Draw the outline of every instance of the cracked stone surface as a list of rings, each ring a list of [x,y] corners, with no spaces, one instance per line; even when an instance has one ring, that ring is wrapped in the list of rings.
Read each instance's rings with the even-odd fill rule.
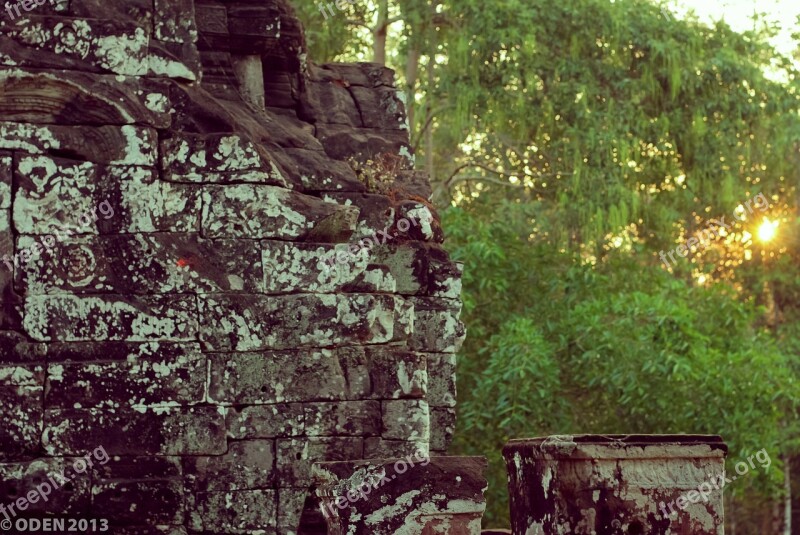
[[[688,533],[699,535],[723,535],[723,489],[712,486],[711,479],[725,473],[724,464],[727,448],[719,436],[699,435],[577,435],[511,440],[503,451],[508,471],[512,533],[538,534],[567,533],[578,535],[646,533],[656,535],[674,535]],[[709,490],[702,498],[696,489],[705,484]],[[677,500],[684,500],[685,507],[678,507]]]
[[[413,168],[404,107],[390,70],[375,64],[316,65],[307,58],[302,28],[285,0],[60,0],[37,5],[17,18],[0,17],[0,437],[0,503],[6,503],[100,446],[111,456],[28,509],[25,514],[107,518],[115,534],[324,534],[324,524],[301,524],[313,501],[310,491],[313,463],[446,452],[455,424],[455,355],[465,335],[460,315],[461,267],[447,255],[437,214],[424,200],[431,196],[427,177]],[[371,190],[353,162],[393,161],[389,194]],[[395,230],[402,218],[418,222],[404,233]],[[391,228],[390,240],[376,239]]]

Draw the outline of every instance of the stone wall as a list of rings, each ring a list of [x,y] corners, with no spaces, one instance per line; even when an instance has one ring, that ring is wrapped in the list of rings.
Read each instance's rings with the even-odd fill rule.
[[[301,513],[313,518],[308,492],[312,462],[445,452],[454,427],[454,355],[465,334],[459,319],[460,269],[446,254],[426,177],[414,171],[403,107],[389,70],[373,64],[315,66],[306,59],[302,31],[289,6],[280,1],[140,0],[54,0],[15,17],[0,12],[0,256],[8,255],[0,267],[0,504],[14,504],[46,480],[58,485],[47,498],[18,508],[16,517],[108,518],[114,533],[308,533],[318,529],[313,519],[299,530]],[[374,234],[385,242],[368,250],[352,245]],[[72,480],[60,486],[50,477],[65,470]],[[76,459],[84,454],[93,465],[78,473]],[[106,451],[106,463],[92,453]]]

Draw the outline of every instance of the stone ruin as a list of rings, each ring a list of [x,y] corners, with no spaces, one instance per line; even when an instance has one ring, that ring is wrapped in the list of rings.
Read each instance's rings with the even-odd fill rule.
[[[444,454],[454,430],[455,354],[465,336],[460,314],[460,268],[447,255],[426,176],[414,170],[403,103],[390,70],[374,64],[313,65],[306,57],[302,28],[284,0],[26,0],[0,13],[0,309],[0,504],[13,519],[49,516],[108,519],[113,534],[254,533],[274,534],[325,533],[324,522],[311,489],[313,462]]]
[[[480,533],[486,462],[482,457],[445,457],[455,422],[455,355],[465,335],[460,318],[460,267],[447,255],[427,176],[414,170],[402,97],[395,88],[392,71],[374,64],[315,65],[306,58],[302,29],[285,0],[21,0],[0,13],[0,529],[6,532],[103,532],[128,535],[185,534],[475,535]],[[703,504],[692,500],[712,472],[724,471],[725,444],[713,436],[582,436],[511,441],[506,448],[513,533],[520,535],[722,534],[722,494]],[[76,518],[95,524],[54,524]]]

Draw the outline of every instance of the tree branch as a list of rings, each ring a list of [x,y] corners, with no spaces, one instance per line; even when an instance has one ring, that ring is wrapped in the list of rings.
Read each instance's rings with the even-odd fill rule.
[[[359,26],[364,28],[370,31],[370,32],[374,31],[372,27],[360,21],[349,19],[347,19],[347,23],[355,26]]]
[[[463,177],[459,177],[451,182],[448,183],[448,188],[455,184],[459,182],[470,181],[480,181],[492,183],[509,187],[513,187],[517,188],[522,187],[522,184],[514,184],[507,181],[504,181],[494,178],[482,176],[467,176]]]
[[[422,128],[417,134],[417,140],[412,145],[415,152],[422,140],[423,135],[427,129],[431,124],[433,119],[440,113],[445,110],[454,107],[451,105],[443,105],[434,110],[432,113],[430,111],[426,116],[426,121]]]
[[[552,191],[545,191],[532,186],[525,186],[524,179],[551,178],[557,175],[552,173],[537,175],[535,176],[524,174],[509,173],[500,171],[483,164],[475,162],[469,162],[459,166],[453,171],[448,179],[443,182],[443,186],[449,190],[458,182],[469,181],[482,181],[510,187],[523,187],[534,192],[545,195],[549,193],[552,194]],[[502,180],[486,176],[472,176],[458,177],[456,176],[462,169],[474,167],[490,172],[501,177],[516,177],[521,178],[520,184],[515,184]],[[558,173],[558,175],[565,176],[572,173]]]

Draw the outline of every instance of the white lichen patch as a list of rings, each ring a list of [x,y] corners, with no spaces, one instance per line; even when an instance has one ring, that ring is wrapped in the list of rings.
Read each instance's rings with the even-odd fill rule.
[[[202,225],[208,237],[259,238],[278,238],[285,239],[296,238],[304,234],[313,224],[301,210],[310,206],[322,204],[318,199],[306,196],[277,187],[265,185],[238,184],[229,186],[206,186],[203,191],[202,200]],[[323,214],[328,215],[332,210],[326,210]]]
[[[125,232],[152,232],[163,231],[184,232],[196,230],[199,224],[200,198],[190,186],[159,181],[152,183],[150,174],[139,173],[130,176],[130,180],[122,181],[120,187],[122,194],[121,204],[129,218],[124,228]]]
[[[41,374],[44,372],[41,366],[34,367],[26,366],[0,366],[0,386],[33,386],[42,384]]]
[[[36,340],[49,341],[55,338],[63,341],[108,340],[147,341],[155,340],[176,341],[196,339],[197,327],[195,314],[192,310],[195,300],[182,297],[177,297],[160,300],[151,300],[155,306],[142,307],[147,301],[136,304],[100,297],[82,297],[75,295],[59,295],[55,296],[27,296],[25,303],[25,315],[23,324],[26,332]]]
[[[428,207],[420,204],[419,206],[409,210],[408,209],[407,216],[419,224],[423,235],[426,240],[434,239],[435,235],[432,225],[434,218],[432,213]]]
[[[148,74],[154,76],[161,76],[169,78],[181,80],[196,81],[198,76],[190,67],[179,61],[162,57],[155,54],[150,54],[147,59]]]
[[[157,160],[157,134],[155,130],[149,128],[145,128],[129,125],[124,125],[119,128],[122,135],[126,141],[126,145],[123,156],[116,160],[109,162],[112,164],[136,166],[154,166]]]
[[[218,167],[220,171],[243,170],[257,168],[261,168],[261,159],[253,144],[244,140],[238,136],[227,136],[220,138],[215,156],[221,162]]]
[[[149,38],[142,28],[137,27],[132,34],[109,35],[95,39],[94,44],[96,57],[100,66],[114,73],[133,76],[143,76],[147,74],[147,55]]]
[[[0,122],[0,149],[17,150],[35,154],[40,154],[49,149],[57,149],[61,148],[61,142],[48,127],[35,125],[7,122]]]
[[[170,108],[170,102],[167,96],[161,93],[148,93],[144,101],[145,107],[156,113],[166,113]]]

